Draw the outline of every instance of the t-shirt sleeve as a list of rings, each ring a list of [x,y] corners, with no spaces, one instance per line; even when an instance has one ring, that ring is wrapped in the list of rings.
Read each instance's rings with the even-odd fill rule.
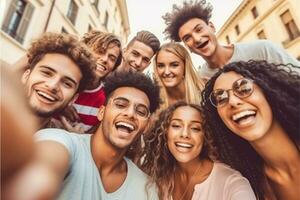
[[[247,200],[256,200],[255,194],[254,193],[248,180],[244,177],[237,173],[235,173],[228,177],[225,184],[226,186],[225,190],[225,194],[226,198],[223,199],[234,200],[242,200],[240,199]]]
[[[70,155],[71,161],[71,163],[74,159],[76,149],[75,148],[74,141],[71,134],[68,132],[62,129],[52,128],[46,128],[48,129],[43,129],[38,131],[35,135],[35,140],[36,142],[45,141],[54,141],[59,143],[63,145],[68,151]]]
[[[286,50],[285,50],[279,46],[269,41],[265,40],[264,42],[263,40],[263,45],[264,45],[266,50],[270,57],[269,60],[274,60],[274,63],[281,64],[289,64],[289,63],[296,66],[300,67],[300,62],[298,61],[293,57],[289,54],[288,54]]]

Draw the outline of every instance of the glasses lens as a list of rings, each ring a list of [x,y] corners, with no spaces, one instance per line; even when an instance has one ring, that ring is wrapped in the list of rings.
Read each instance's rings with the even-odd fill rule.
[[[248,79],[243,79],[245,78],[241,79],[240,79],[236,81],[233,85],[233,90],[236,96],[237,95],[239,97],[244,98],[250,96],[253,91],[253,81]]]
[[[229,96],[227,91],[226,90],[218,89],[216,90],[215,90],[211,93],[210,98],[212,104],[217,107],[220,106],[225,105],[228,101]]]

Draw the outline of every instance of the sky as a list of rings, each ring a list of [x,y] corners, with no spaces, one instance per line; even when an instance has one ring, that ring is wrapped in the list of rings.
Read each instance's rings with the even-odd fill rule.
[[[175,4],[182,5],[183,0],[126,0],[127,4],[129,18],[130,30],[130,34],[128,38],[128,42],[139,30],[147,30],[155,34],[159,39],[164,44],[164,34],[162,33],[165,27],[164,21],[161,17],[167,12],[170,12],[172,9],[172,5]],[[213,6],[213,11],[211,20],[214,24],[217,31],[219,30],[229,17],[239,5],[243,0],[208,0]],[[199,58],[199,56],[192,55],[193,62],[201,63],[203,60]]]

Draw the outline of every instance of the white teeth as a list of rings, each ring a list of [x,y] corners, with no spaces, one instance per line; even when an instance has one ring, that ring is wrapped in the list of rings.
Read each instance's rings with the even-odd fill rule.
[[[193,145],[190,144],[177,142],[176,144],[175,142],[176,146],[178,146],[187,148],[191,148]]]
[[[251,110],[246,110],[244,111],[243,111],[233,115],[232,118],[232,120],[236,121],[239,120],[239,119],[249,115],[253,115],[257,113],[256,112]]]
[[[135,130],[134,129],[134,126],[130,124],[123,122],[119,122],[115,125],[119,126],[123,126],[126,127],[131,131]]]
[[[97,70],[104,71],[106,71],[106,68],[105,67],[101,65],[97,65]]]
[[[38,94],[46,98],[51,101],[54,101],[57,100],[53,97],[41,91],[37,91]]]

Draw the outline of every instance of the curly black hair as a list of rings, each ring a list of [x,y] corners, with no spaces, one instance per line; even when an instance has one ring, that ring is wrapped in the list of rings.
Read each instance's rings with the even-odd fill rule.
[[[193,1],[191,0],[189,1],[184,1],[182,7],[177,6],[179,5],[173,4],[173,7],[172,12],[168,13],[161,17],[164,19],[165,23],[167,26],[163,32],[166,36],[166,38],[168,38],[174,41],[179,42],[182,40],[179,37],[178,32],[181,26],[187,22],[189,20],[193,18],[199,18],[204,21],[208,24],[209,21],[211,17],[213,8],[212,5],[204,0],[199,1],[197,0]]]
[[[104,81],[104,89],[106,96],[106,100],[105,105],[106,105],[110,97],[115,90],[121,87],[132,87],[138,89],[142,91],[146,94],[149,99],[150,105],[150,112],[152,113],[158,108],[160,100],[159,97],[159,86],[155,83],[147,76],[142,73],[138,73],[131,70],[127,71],[120,70],[122,71],[115,71],[107,76]]]
[[[202,100],[201,104],[203,111],[202,113],[204,122],[203,127],[205,132],[213,138],[218,150],[219,159],[225,163],[238,170],[249,180],[254,191],[259,199],[263,199],[266,188],[265,183],[266,177],[264,173],[262,159],[248,142],[235,134],[227,128],[218,114],[217,110],[210,102],[209,97],[213,89],[216,79],[223,73],[233,71],[245,77],[253,80],[262,90],[271,108],[274,117],[286,131],[289,137],[299,150],[299,142],[300,96],[300,77],[298,73],[293,70],[293,66],[290,64],[285,65],[281,64],[272,64],[265,61],[255,61],[251,60],[247,62],[241,61],[228,64],[221,69],[208,81],[202,93]]]

